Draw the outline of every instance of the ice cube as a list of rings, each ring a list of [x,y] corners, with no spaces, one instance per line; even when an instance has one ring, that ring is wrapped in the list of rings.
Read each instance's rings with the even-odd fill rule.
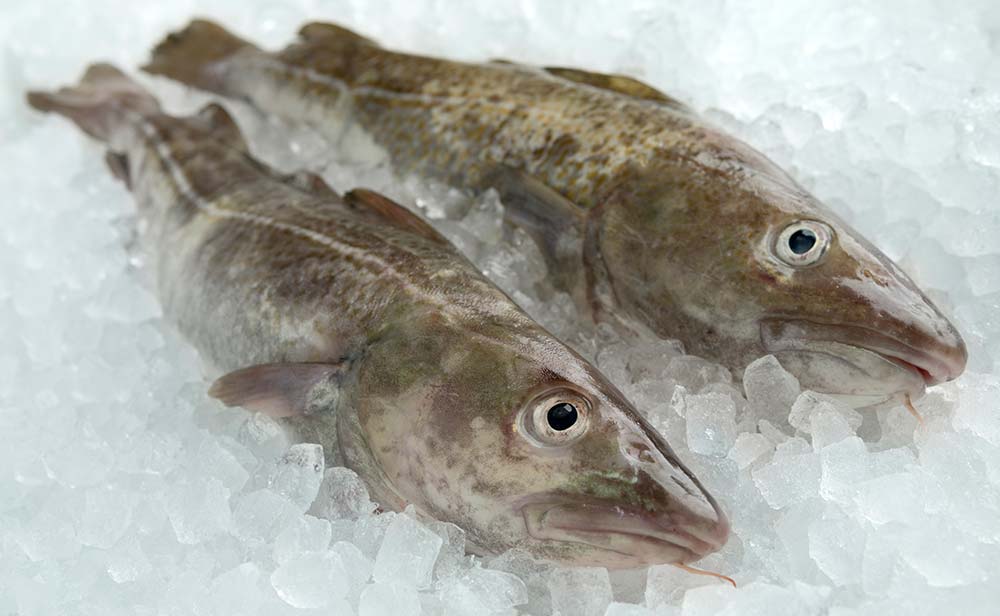
[[[854,435],[862,423],[862,416],[857,412],[829,396],[806,390],[795,401],[788,419],[790,424],[798,430],[812,436],[813,448],[817,451],[830,444]]]
[[[780,456],[776,455],[769,464],[752,470],[753,480],[769,505],[776,510],[818,494],[821,475],[820,457],[817,453]]]
[[[131,522],[133,506],[133,496],[119,486],[110,485],[92,488],[86,491],[85,501],[79,533],[81,543],[103,549],[109,549],[123,536]]]
[[[264,596],[259,586],[261,574],[259,567],[253,563],[243,563],[217,576],[211,583],[211,603],[214,607],[215,613],[220,614],[226,613],[233,614],[251,614],[256,612],[257,606]]]
[[[290,559],[278,567],[270,576],[271,584],[281,599],[296,608],[321,608],[329,605],[333,600],[345,597],[349,590],[348,574],[339,553],[330,551],[304,553]]]
[[[743,384],[751,410],[758,419],[765,419],[782,426],[788,417],[788,413],[800,392],[800,386],[798,380],[784,369],[773,355],[767,355],[750,363],[745,370],[743,377]]]
[[[551,596],[553,616],[602,616],[613,599],[612,590],[607,569],[593,567],[558,568],[551,573],[548,585]]]
[[[667,608],[662,608],[655,611],[640,605],[618,602],[617,601],[609,604],[605,612],[604,616],[680,616],[680,610],[675,610]]]
[[[291,523],[284,527],[275,538],[273,546],[273,557],[276,563],[282,564],[295,557],[304,553],[325,551],[331,542],[331,527],[329,521],[308,515],[304,515],[293,519]]]
[[[737,463],[738,467],[742,470],[754,464],[757,460],[761,460],[767,454],[774,450],[774,445],[764,435],[755,433],[742,433],[737,436],[735,443],[728,453],[728,457]]]
[[[324,458],[323,447],[318,444],[294,444],[278,462],[268,481],[270,490],[285,498],[304,513],[315,500],[324,476]]]
[[[353,531],[351,541],[368,557],[374,560],[378,552],[388,527],[399,514],[390,511],[376,515],[360,518],[353,526]]]
[[[648,568],[645,592],[645,605],[650,608],[656,609],[657,612],[666,610],[672,606],[679,606],[686,592],[692,588],[706,585],[717,584],[718,580],[709,577],[692,574],[672,565],[659,565]]]
[[[846,586],[859,583],[861,579],[861,571],[865,541],[866,529],[853,520],[841,516],[813,521],[809,528],[808,535],[810,555],[822,571],[838,586]]]
[[[727,384],[732,382],[732,376],[726,368],[692,355],[685,355],[671,358],[665,372],[666,377],[683,386],[689,391],[697,393],[710,384],[720,383]]]
[[[442,538],[406,513],[395,517],[389,525],[375,560],[373,577],[378,582],[405,584],[420,589],[428,588],[431,583],[433,568],[443,542]]]
[[[509,573],[475,566],[458,575],[444,579],[440,584],[439,597],[446,606],[449,614],[473,616],[484,614],[494,614],[507,613],[513,608],[528,602],[528,592],[524,582],[519,578]]]
[[[271,541],[285,528],[301,515],[298,508],[281,496],[268,490],[259,490],[243,495],[236,499],[233,508],[233,531],[236,536],[244,540]]]
[[[684,396],[688,448],[696,453],[715,456],[723,456],[731,449],[736,439],[735,405],[729,396],[717,393]]]
[[[362,590],[371,579],[374,563],[362,553],[358,547],[346,541],[338,541],[332,545],[331,550],[339,555],[345,567],[350,586],[349,591],[352,602],[356,604]]]
[[[366,586],[360,597],[358,612],[358,616],[421,616],[421,603],[419,594],[414,587],[406,584],[387,582],[375,582]]]
[[[289,445],[288,438],[283,428],[273,419],[262,413],[251,413],[240,428],[238,435],[239,442],[246,446],[260,459],[276,458],[288,449]]]
[[[215,536],[229,529],[232,519],[229,503],[229,491],[218,479],[210,477],[196,477],[188,482],[174,484],[169,491],[166,506],[169,519],[179,542],[186,544],[195,544]]]
[[[344,467],[334,467],[326,470],[318,495],[311,510],[316,515],[332,520],[347,519],[352,520],[369,514],[376,509],[376,505],[370,499],[366,486],[354,471]]]

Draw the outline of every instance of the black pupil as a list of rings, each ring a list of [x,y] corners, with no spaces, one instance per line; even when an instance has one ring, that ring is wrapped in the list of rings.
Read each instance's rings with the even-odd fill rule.
[[[554,430],[559,431],[563,431],[568,429],[576,423],[578,416],[578,412],[575,406],[569,403],[564,402],[555,405],[550,408],[547,413],[547,420],[550,427]]]
[[[814,233],[808,230],[801,229],[795,231],[789,238],[788,242],[790,250],[797,255],[801,255],[810,251],[816,243],[816,237]]]

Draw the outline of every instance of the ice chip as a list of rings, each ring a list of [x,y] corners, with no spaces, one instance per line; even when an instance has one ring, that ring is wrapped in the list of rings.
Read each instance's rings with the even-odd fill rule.
[[[776,456],[769,464],[755,469],[751,473],[755,484],[769,505],[776,510],[818,494],[821,475],[820,455],[811,454],[790,455],[781,457]]]
[[[765,419],[782,426],[788,417],[788,413],[800,392],[800,386],[796,377],[786,371],[773,355],[767,355],[748,364],[743,376],[743,384],[751,410],[758,419]]]
[[[268,490],[258,490],[241,496],[235,500],[232,517],[234,534],[243,540],[271,541],[285,528],[301,515],[298,509],[287,500],[279,495]]]
[[[672,616],[681,614],[679,610],[675,612],[666,608],[654,611],[640,605],[618,602],[617,601],[609,604],[603,616]]]
[[[232,518],[229,503],[229,492],[217,478],[193,478],[190,482],[174,484],[169,492],[167,502],[167,513],[178,540],[184,544],[193,544],[201,542],[229,529]]]
[[[672,606],[679,606],[686,592],[693,588],[706,585],[718,584],[718,580],[707,576],[701,576],[690,573],[672,565],[659,565],[648,568],[645,591],[645,605],[658,611],[663,611]]]
[[[217,576],[211,583],[210,598],[216,614],[248,614],[255,613],[263,595],[259,585],[261,574],[259,567],[253,563],[243,563]]]
[[[317,515],[332,520],[348,519],[352,520],[371,513],[376,509],[376,505],[370,500],[367,488],[355,472],[344,467],[334,467],[326,470],[316,499],[311,510]]]
[[[602,616],[613,598],[611,585],[607,569],[601,568],[579,567],[577,568],[562,568],[554,570],[550,577],[548,585],[551,596],[553,616]]]
[[[375,582],[365,587],[360,596],[358,616],[421,616],[421,604],[420,597],[416,589],[410,585],[388,582]]]
[[[356,603],[361,592],[372,576],[374,563],[362,553],[358,547],[346,541],[338,541],[331,546],[331,550],[339,555],[345,567],[350,587],[349,592]]]
[[[290,605],[299,608],[321,608],[329,605],[333,600],[345,597],[349,589],[348,573],[339,554],[331,551],[305,553],[297,556],[280,565],[270,576],[270,581],[278,596]]]
[[[274,541],[272,554],[275,562],[281,564],[299,555],[309,552],[321,552],[326,550],[330,543],[332,534],[330,523],[326,520],[305,515],[295,519],[280,531]]]
[[[838,518],[816,520],[810,525],[808,533],[810,554],[817,565],[837,586],[847,586],[861,582],[861,568],[865,543],[866,529],[851,519],[836,517]]]
[[[395,517],[387,528],[375,561],[373,576],[377,582],[405,584],[420,589],[429,588],[435,562],[443,542],[442,538],[406,513]]]
[[[123,536],[131,522],[133,506],[133,497],[119,486],[102,486],[86,490],[85,503],[79,533],[81,543],[103,549],[110,548]]]
[[[296,444],[291,447],[279,461],[269,479],[269,487],[272,491],[285,498],[303,512],[309,509],[316,497],[323,479],[324,463],[323,446],[316,444]]]
[[[474,566],[460,575],[445,578],[440,585],[439,596],[450,614],[469,616],[477,616],[481,614],[493,614],[508,613],[514,608],[527,602],[528,597],[527,588],[521,579],[509,573]]]
[[[729,396],[717,393],[688,395],[684,398],[688,447],[694,452],[705,455],[724,456],[734,444],[736,439],[735,405]]]
[[[735,443],[728,453],[728,457],[737,463],[738,467],[742,470],[752,465],[755,461],[759,460],[774,449],[774,444],[761,434],[755,433],[742,433],[737,436]]]
[[[683,386],[689,391],[697,393],[710,384],[721,383],[727,384],[732,382],[732,376],[726,368],[698,357],[690,355],[685,355],[671,358],[666,368],[665,375],[676,383]]]

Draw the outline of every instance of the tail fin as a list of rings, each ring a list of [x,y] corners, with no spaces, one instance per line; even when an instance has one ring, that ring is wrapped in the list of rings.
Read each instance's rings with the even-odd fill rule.
[[[111,140],[113,130],[125,120],[127,112],[137,112],[141,114],[155,114],[159,112],[159,105],[153,96],[140,85],[111,64],[99,63],[90,66],[76,86],[62,88],[55,92],[30,91],[27,96],[28,104],[41,111],[58,113],[71,119],[84,131],[100,140],[107,142]]]
[[[194,87],[220,93],[222,85],[211,69],[213,64],[230,56],[243,49],[257,49],[254,45],[234,35],[215,23],[207,20],[196,19],[182,30],[170,34],[153,50],[150,62],[142,68],[147,72],[168,77]]]

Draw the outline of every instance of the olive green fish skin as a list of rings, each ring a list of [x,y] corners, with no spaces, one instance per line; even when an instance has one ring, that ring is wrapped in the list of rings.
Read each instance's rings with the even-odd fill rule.
[[[329,366],[333,374],[297,398],[279,389],[262,393],[284,400],[304,400],[285,421],[356,471],[380,505],[397,511],[412,504],[419,514],[460,524],[478,553],[498,553],[514,547],[566,564],[626,567],[694,560],[722,546],[728,534],[728,524],[717,504],[623,395],[587,362],[534,322],[440,236],[383,216],[340,197],[313,175],[281,176],[250,157],[235,125],[221,107],[211,106],[189,119],[164,116],[145,92],[111,66],[96,65],[75,89],[29,95],[32,106],[69,116],[85,130],[110,144],[112,169],[130,185],[145,223],[143,238],[154,258],[157,288],[166,314],[212,365],[229,373],[215,383],[232,383],[233,375],[265,365],[250,386],[297,385],[281,371]],[[581,415],[571,439],[545,432],[537,421],[553,403],[572,400]],[[262,410],[275,407],[265,396]],[[246,397],[251,408],[262,400]]]
[[[746,364],[771,352],[809,388],[841,395],[860,407],[921,395],[926,385],[953,379],[962,372],[968,355],[962,338],[951,323],[895,264],[759,152],[708,124],[683,105],[632,79],[561,69],[540,69],[500,62],[471,64],[393,52],[330,23],[304,26],[300,40],[278,53],[267,53],[207,22],[196,22],[157,48],[147,70],[251,102],[261,109],[315,125],[336,143],[355,124],[386,150],[399,171],[418,173],[474,190],[503,185],[498,172],[522,174],[552,190],[546,202],[565,200],[570,207],[550,211],[549,230],[563,245],[551,266],[552,281],[574,295],[582,310],[650,329],[657,336],[680,339],[689,351],[719,361],[741,374]],[[804,223],[827,230],[815,252],[823,258],[806,264],[781,256],[784,229]]]

